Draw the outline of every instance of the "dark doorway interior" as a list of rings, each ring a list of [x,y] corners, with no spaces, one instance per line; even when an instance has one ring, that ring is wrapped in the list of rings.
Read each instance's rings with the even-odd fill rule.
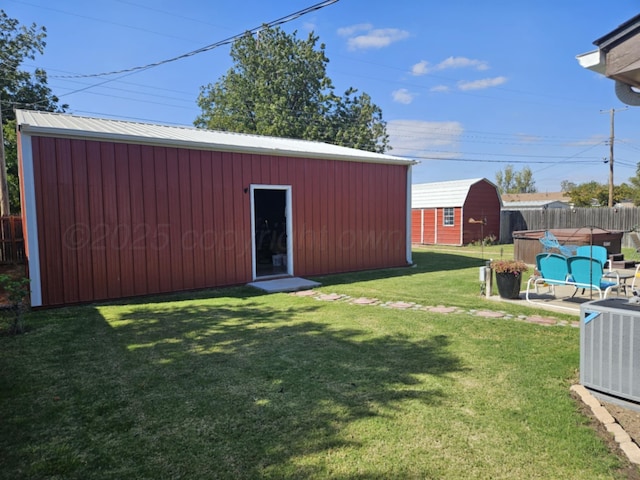
[[[256,262],[256,276],[258,277],[287,274],[287,262],[288,258],[287,245],[286,190],[254,189],[254,195]]]

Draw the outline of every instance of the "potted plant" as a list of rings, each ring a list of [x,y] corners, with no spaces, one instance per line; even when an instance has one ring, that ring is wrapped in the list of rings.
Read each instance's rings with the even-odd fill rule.
[[[495,260],[490,263],[491,270],[495,271],[496,277],[496,282],[499,294],[502,298],[513,299],[519,298],[519,295],[521,287],[522,274],[528,270],[527,266],[524,262],[516,260]]]

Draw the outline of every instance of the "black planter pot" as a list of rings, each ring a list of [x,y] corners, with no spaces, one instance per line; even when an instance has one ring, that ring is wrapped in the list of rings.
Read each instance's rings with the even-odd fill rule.
[[[511,273],[500,273],[496,272],[496,283],[500,297],[507,299],[518,299],[521,287],[522,274],[515,275]]]

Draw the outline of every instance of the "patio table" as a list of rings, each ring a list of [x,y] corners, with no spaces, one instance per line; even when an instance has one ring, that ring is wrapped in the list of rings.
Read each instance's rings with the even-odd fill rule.
[[[627,271],[622,271],[616,270],[618,271],[611,271],[604,274],[604,278],[615,278],[619,279],[619,285],[617,288],[617,295],[619,296],[621,289],[626,297],[627,295],[627,290],[631,286],[627,284],[627,280],[635,277],[635,272]]]

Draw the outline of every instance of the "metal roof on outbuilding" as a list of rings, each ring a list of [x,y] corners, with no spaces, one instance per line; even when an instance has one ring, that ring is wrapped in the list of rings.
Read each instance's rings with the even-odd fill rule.
[[[185,126],[173,126],[120,120],[86,117],[58,113],[24,110],[17,110],[16,114],[18,127],[23,134],[72,138],[82,138],[129,143],[170,146],[185,148],[295,157],[316,158],[377,163],[410,165],[418,162],[409,159],[313,141],[208,130]]]
[[[533,201],[503,201],[503,209],[506,210],[538,209],[547,208],[570,208],[569,204],[559,201],[545,201],[541,200]]]
[[[469,193],[470,188],[478,182],[485,181],[492,185],[494,184],[483,178],[470,179],[417,184],[412,184],[412,208],[428,208],[451,207],[462,207]]]

